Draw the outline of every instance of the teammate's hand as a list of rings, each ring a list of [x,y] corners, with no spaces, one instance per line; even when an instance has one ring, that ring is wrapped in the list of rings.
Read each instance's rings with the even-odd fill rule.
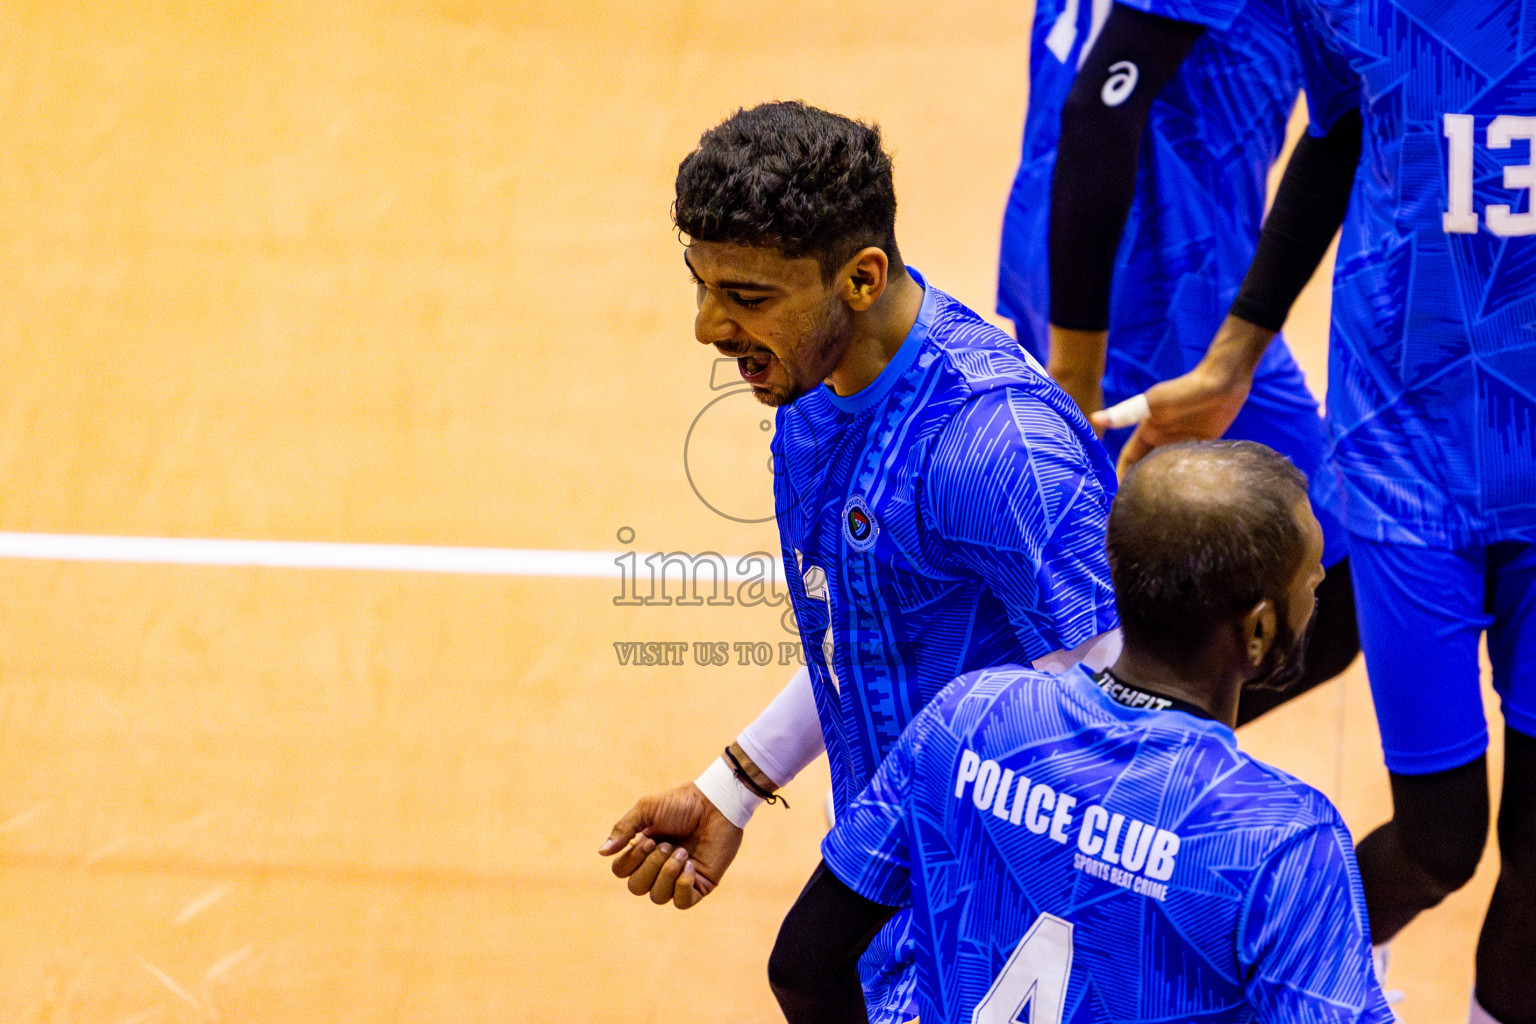
[[[611,868],[617,877],[628,879],[628,889],[636,895],[648,894],[656,905],[672,902],[680,909],[689,909],[715,888],[740,847],[744,831],[724,817],[694,784],[690,783],[642,798],[618,821],[598,852],[603,856],[618,855]]]
[[[1120,455],[1118,471],[1122,474],[1156,447],[1181,441],[1217,439],[1224,435],[1242,408],[1251,387],[1254,366],[1275,334],[1229,315],[1213,342],[1209,351],[1196,367],[1184,375],[1154,385],[1144,393],[1149,411],[1125,445]],[[1104,412],[1090,417],[1097,429],[1103,430],[1110,425]]]

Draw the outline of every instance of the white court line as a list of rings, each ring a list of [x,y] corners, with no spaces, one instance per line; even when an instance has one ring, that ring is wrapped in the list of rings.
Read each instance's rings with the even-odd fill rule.
[[[648,580],[652,572],[645,562],[653,553],[639,552],[485,548],[380,544],[11,533],[0,533],[0,559],[15,559],[342,570],[388,571],[547,577],[621,578],[621,571]],[[723,556],[729,580],[751,579],[752,571],[741,568],[739,556]],[[666,569],[669,578],[683,574],[676,560]]]

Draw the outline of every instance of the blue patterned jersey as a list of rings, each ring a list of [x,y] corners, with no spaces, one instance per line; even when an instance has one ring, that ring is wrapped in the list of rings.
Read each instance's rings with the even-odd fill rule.
[[[1536,539],[1536,211],[1531,204],[1536,183],[1536,1],[1514,0],[1451,3],[1446,0],[1292,0],[1315,131],[1325,130],[1342,111],[1360,107],[1364,123],[1362,160],[1342,232],[1335,271],[1328,404],[1331,466],[1312,492],[1356,533],[1387,542],[1458,548],[1505,539]]]
[[[1151,106],[1140,149],[1136,192],[1117,255],[1111,302],[1104,392],[1111,404],[1186,371],[1200,360],[1234,299],[1255,250],[1265,207],[1268,168],[1281,152],[1300,81],[1298,58],[1282,0],[1119,0],[1144,12],[1209,27]],[[1112,6],[1109,0],[1040,0],[1036,8],[1031,54],[1031,78],[1022,157],[1005,216],[999,280],[999,311],[1016,322],[1018,334],[1038,357],[1047,352],[1049,305],[1048,260],[1049,201],[1063,106],[1079,67]],[[1282,339],[1276,339],[1256,370],[1252,401],[1285,407],[1315,406]]]
[[[822,386],[779,410],[774,443],[776,507],[789,588],[824,735],[837,808],[844,808],[862,790],[914,715],[956,675],[985,666],[1032,660],[1074,647],[1117,626],[1103,537],[1116,480],[1107,456],[1076,407],[1015,341],[946,294],[926,285],[920,312],[909,336],[875,382],[847,399]],[[861,964],[872,1022],[910,1020],[911,954],[904,915],[883,930]]]
[[[1372,970],[1364,903],[1348,831],[1327,799],[1301,782],[1240,752],[1228,727],[1181,711],[1133,709],[1110,698],[1081,667],[1059,677],[1008,665],[959,679],[916,719],[864,794],[838,821],[822,846],[827,866],[865,898],[890,906],[912,906],[919,1013],[924,1024],[998,1024],[1024,1019],[1035,1024],[1129,1024],[1165,1021],[1388,1024],[1393,1019]]]
[[[774,441],[776,511],[792,600],[826,740],[837,807],[846,806],[865,786],[908,723],[934,695],[960,673],[997,664],[1032,661],[1057,650],[1067,650],[1117,626],[1104,543],[1108,509],[1116,484],[1113,468],[1075,405],[1012,339],[946,294],[927,286],[913,329],[875,382],[845,399],[823,386],[779,410]]]

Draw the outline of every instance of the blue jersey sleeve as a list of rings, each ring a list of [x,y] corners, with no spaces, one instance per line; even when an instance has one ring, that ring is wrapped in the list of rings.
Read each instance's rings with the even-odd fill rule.
[[[1340,115],[1361,106],[1360,74],[1349,64],[1342,40],[1350,29],[1354,15],[1353,5],[1330,3],[1325,0],[1287,0],[1301,66],[1309,118],[1309,133],[1319,137],[1326,135]]]
[[[913,793],[914,742],[924,727],[925,716],[921,715],[905,731],[861,795],[839,817],[822,844],[823,860],[836,877],[859,895],[888,907],[911,906],[912,847],[903,795]]]
[[[1104,455],[1095,460],[1085,441],[1058,410],[1021,387],[991,390],[971,400],[952,417],[934,444],[921,499],[932,536],[949,557],[982,580],[1004,606],[1027,657],[1032,661],[1057,650],[1068,650],[1117,625],[1104,540],[1115,478]]]
[[[1231,26],[1246,4],[1247,0],[1115,0],[1120,4],[1146,13],[1179,21],[1203,25],[1211,29],[1224,30]]]
[[[1300,833],[1271,854],[1253,877],[1248,906],[1240,922],[1238,954],[1247,977],[1247,994],[1260,1022],[1272,1024],[1302,1020],[1346,1024],[1390,1024],[1394,1019],[1374,974],[1364,902],[1348,832],[1337,818]]]

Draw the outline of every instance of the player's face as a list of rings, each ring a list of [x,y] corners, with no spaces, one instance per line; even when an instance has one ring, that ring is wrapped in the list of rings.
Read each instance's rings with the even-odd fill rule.
[[[830,285],[823,282],[818,261],[814,257],[788,258],[772,247],[693,241],[684,254],[697,288],[696,338],[700,343],[713,346],[723,355],[737,359],[742,378],[751,385],[755,398],[772,407],[790,403],[825,380],[842,358],[853,333],[852,313]]]
[[[1323,533],[1309,503],[1303,499],[1293,512],[1305,538],[1304,555],[1285,592],[1282,606],[1277,608],[1276,635],[1259,674],[1246,685],[1283,689],[1300,677],[1305,667],[1304,655],[1315,619],[1316,606],[1315,591],[1325,575],[1321,560],[1323,549]]]
[[[1308,501],[1302,500],[1293,512],[1306,537],[1305,554],[1292,580],[1287,596],[1290,624],[1297,634],[1309,627],[1315,613],[1315,592],[1326,574],[1321,562],[1324,546],[1324,538],[1322,529]]]

